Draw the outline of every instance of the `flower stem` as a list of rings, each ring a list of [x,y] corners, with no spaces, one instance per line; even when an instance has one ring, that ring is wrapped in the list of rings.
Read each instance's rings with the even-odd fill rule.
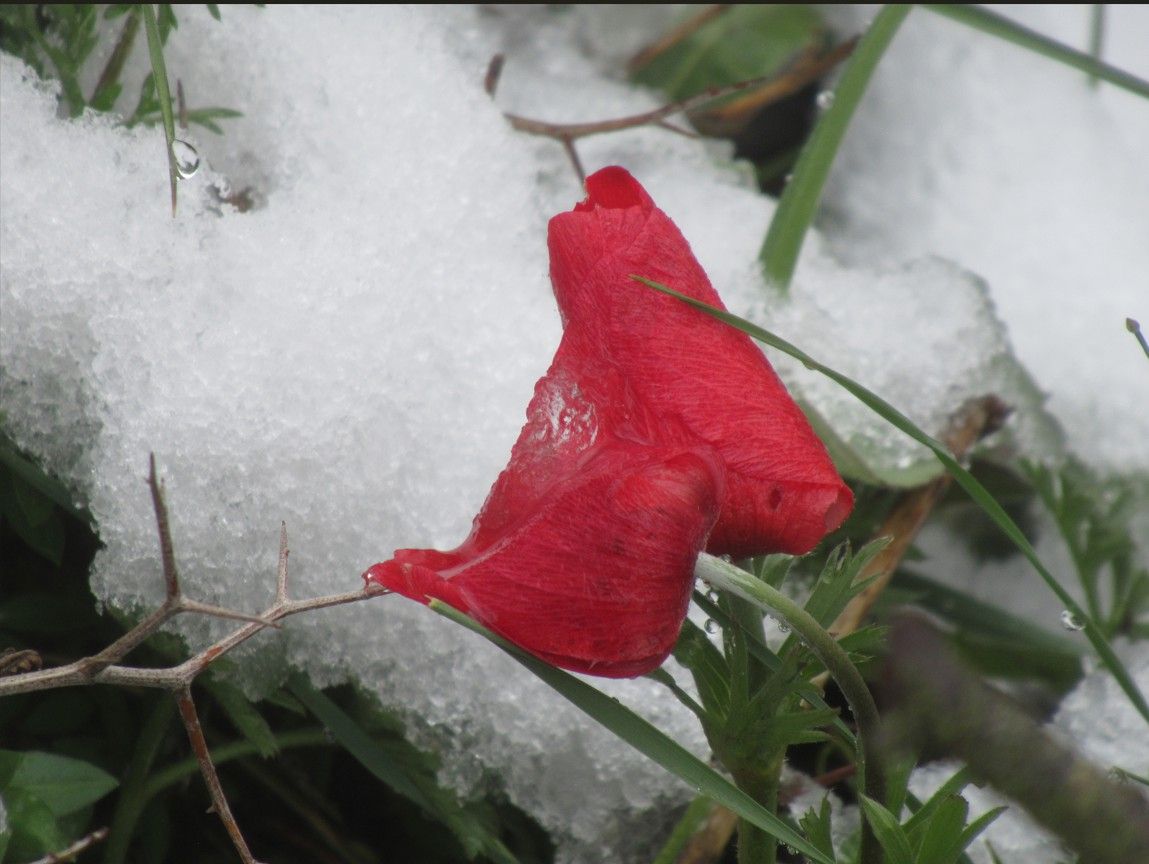
[[[695,576],[706,581],[716,588],[730,592],[782,617],[818,658],[837,682],[853,713],[858,729],[857,771],[860,785],[867,796],[877,801],[885,801],[884,777],[875,750],[879,718],[875,702],[861,675],[836,640],[804,609],[783,593],[749,573],[706,553],[701,553],[695,567]],[[880,850],[863,822],[861,864],[880,860]]]

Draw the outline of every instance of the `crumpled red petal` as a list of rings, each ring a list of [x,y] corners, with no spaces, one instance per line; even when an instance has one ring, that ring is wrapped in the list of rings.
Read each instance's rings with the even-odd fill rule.
[[[551,277],[563,320],[563,337],[547,375],[537,383],[524,426],[467,539],[455,551],[397,550],[393,559],[368,569],[365,578],[419,601],[440,598],[539,657],[565,668],[611,677],[636,676],[658,666],[671,651],[686,612],[697,554],[702,550],[739,555],[807,551],[847,516],[853,500],[819,441],[765,359],[745,335],[629,278],[632,273],[656,280],[717,307],[723,306],[679,231],[626,170],[608,167],[587,178],[588,199],[550,221]]]
[[[805,553],[845,520],[852,507],[852,494],[838,474],[825,449],[759,349],[745,334],[630,279],[632,273],[657,281],[715,307],[725,308],[677,227],[653,202],[638,182],[621,167],[604,168],[587,179],[588,198],[571,211],[552,218],[548,231],[552,281],[565,326],[564,338],[586,346],[579,353],[593,353],[616,366],[632,386],[635,398],[657,414],[677,417],[692,432],[718,450],[729,472],[722,512],[706,548],[712,553],[744,556],[769,552]]]
[[[549,663],[573,670],[608,677],[636,676],[660,665],[674,646],[692,591],[694,562],[718,514],[723,468],[709,449],[677,450],[617,440],[610,447],[597,447],[574,474],[550,486],[550,492],[504,536],[473,557],[456,552],[453,557],[428,557],[425,550],[398,550],[393,560],[371,567],[366,578],[419,601],[437,597]]]

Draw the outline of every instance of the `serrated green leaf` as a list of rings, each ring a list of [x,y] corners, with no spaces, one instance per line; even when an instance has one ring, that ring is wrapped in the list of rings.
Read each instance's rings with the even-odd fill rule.
[[[832,834],[832,813],[828,797],[824,797],[818,811],[810,809],[800,818],[799,823],[803,831],[813,845],[828,856],[833,857],[834,849]]]
[[[822,864],[833,864],[833,860],[818,850],[790,826],[647,721],[585,682],[532,656],[440,601],[434,600],[430,605],[436,611],[483,636],[498,646],[574,705],[627,743],[682,779],[698,792],[721,804],[764,831]]]
[[[893,814],[882,805],[862,794],[859,799],[863,812],[877,839],[887,854],[887,864],[915,864],[912,848],[905,831]]]
[[[96,766],[78,759],[36,751],[23,752],[0,750],[0,777],[5,778],[6,795],[13,791],[23,791],[41,801],[55,817],[65,816],[99,800],[118,785],[118,780]]]

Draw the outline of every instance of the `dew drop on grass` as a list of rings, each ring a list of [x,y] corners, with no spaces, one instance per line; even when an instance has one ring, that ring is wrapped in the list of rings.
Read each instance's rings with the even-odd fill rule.
[[[173,139],[171,146],[172,153],[177,174],[183,179],[188,179],[195,175],[201,164],[200,156],[197,150],[190,144],[180,139]]]
[[[828,109],[833,105],[835,97],[834,91],[830,90],[825,90],[817,93],[816,102],[818,108],[824,111]]]
[[[1067,609],[1061,612],[1060,620],[1064,628],[1071,631],[1079,631],[1083,630],[1086,623],[1071,611]]]
[[[719,630],[719,624],[713,619],[707,618],[704,624],[704,628],[707,633],[713,635],[717,634]]]
[[[718,603],[720,598],[718,591],[711,589],[706,592],[706,597],[710,602],[714,603]]]

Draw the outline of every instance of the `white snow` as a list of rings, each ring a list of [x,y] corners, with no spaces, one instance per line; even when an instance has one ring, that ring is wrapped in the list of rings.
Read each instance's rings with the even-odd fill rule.
[[[400,546],[452,546],[461,540],[520,428],[529,396],[558,342],[559,326],[546,275],[545,220],[582,196],[560,146],[511,131],[501,109],[552,120],[598,119],[646,110],[659,100],[621,82],[618,62],[667,22],[665,9],[224,8],[222,24],[197,7],[184,10],[166,55],[192,106],[220,104],[245,112],[221,137],[192,129],[204,166],[180,187],[180,214],[171,219],[160,132],[122,130],[106,119],[58,120],[53,95],[13,58],[0,56],[0,370],[5,428],[62,475],[93,510],[104,542],[92,584],[98,596],[117,607],[154,604],[161,594],[149,501],[141,479],[153,449],[167,482],[177,554],[191,595],[255,611],[271,598],[279,520],[289,528],[296,597],[356,588],[361,571]],[[1051,63],[915,10],[858,114],[830,192],[824,235],[811,235],[789,300],[766,295],[754,261],[773,209],[722,147],[647,129],[589,139],[578,146],[587,170],[618,163],[630,169],[679,225],[732,310],[751,316],[887,397],[932,432],[961,401],[991,386],[1019,407],[1007,444],[1039,456],[1060,453],[1058,435],[1009,353],[1011,341],[1066,426],[1071,446],[1100,467],[1149,469],[1145,361],[1122,326],[1126,314],[1149,324],[1145,152],[1135,149],[1149,106],[1105,87],[1096,93]],[[274,686],[291,663],[327,682],[355,678],[409,722],[416,742],[443,749],[445,779],[466,791],[492,780],[554,832],[564,862],[647,859],[666,807],[689,791],[577,712],[493,648],[414,603],[388,598],[300,618],[244,656],[245,683],[255,692]],[[780,362],[783,373],[875,471],[907,480],[926,465],[916,449],[806,371]],[[602,685],[702,755],[706,747],[694,720],[658,686],[643,680]],[[1130,33],[1149,30],[1149,15],[1110,8],[1129,25],[1113,36],[1114,59],[1135,68]],[[481,90],[486,61],[497,50],[509,56],[496,101]],[[211,193],[253,186],[260,207],[240,214]],[[207,622],[185,622],[181,631],[195,640],[216,632]],[[1060,32],[1071,13],[1047,12],[1049,27]],[[125,91],[145,73],[137,55]]]

